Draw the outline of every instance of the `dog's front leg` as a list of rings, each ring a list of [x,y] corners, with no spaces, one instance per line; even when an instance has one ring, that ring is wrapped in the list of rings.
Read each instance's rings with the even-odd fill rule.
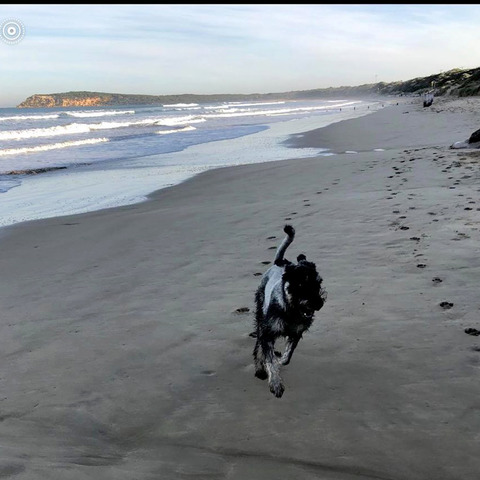
[[[284,387],[282,379],[280,375],[279,365],[278,361],[275,356],[274,351],[274,340],[265,340],[261,342],[262,351],[265,361],[265,368],[268,375],[268,381],[270,390],[275,396],[279,398],[283,395],[284,391]]]
[[[300,337],[288,337],[285,351],[280,360],[280,364],[283,365],[287,365],[289,364],[294,351],[297,346],[300,339]]]

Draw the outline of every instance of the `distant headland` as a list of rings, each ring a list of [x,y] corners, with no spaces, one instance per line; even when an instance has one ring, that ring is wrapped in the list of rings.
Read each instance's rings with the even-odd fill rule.
[[[276,93],[256,94],[218,94],[202,95],[198,94],[154,95],[124,94],[81,91],[47,94],[36,94],[29,97],[17,106],[17,108],[79,107],[86,107],[134,105],[162,105],[182,103],[198,103],[250,101],[285,100],[293,100],[336,97],[356,97],[398,95],[421,95],[433,89],[436,96],[448,95],[462,97],[480,95],[480,67],[473,69],[454,69],[425,77],[421,77],[405,81],[387,83],[383,82],[353,86],[332,87],[328,88]]]

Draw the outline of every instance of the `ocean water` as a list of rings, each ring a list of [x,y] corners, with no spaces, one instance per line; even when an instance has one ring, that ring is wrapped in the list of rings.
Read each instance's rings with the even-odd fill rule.
[[[384,105],[384,101],[336,99],[328,100],[254,102],[227,102],[207,104],[181,104],[156,106],[20,109],[0,109],[0,227],[25,221],[86,212],[144,201],[150,192],[175,185],[207,169],[329,154],[325,149],[289,148],[281,143],[291,135],[322,127],[334,122],[371,113]]]

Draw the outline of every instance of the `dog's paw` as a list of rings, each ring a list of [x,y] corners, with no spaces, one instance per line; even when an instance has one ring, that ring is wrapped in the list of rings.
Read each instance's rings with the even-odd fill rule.
[[[281,383],[274,383],[276,384],[271,384],[269,385],[271,393],[272,393],[278,398],[282,397],[283,394],[285,389],[283,384]]]
[[[259,378],[259,379],[263,380],[267,379],[268,375],[266,371],[264,370],[256,370],[255,373],[255,377]]]
[[[279,362],[281,364],[279,365],[285,366],[289,364],[290,362],[290,358],[284,357],[282,357]]]

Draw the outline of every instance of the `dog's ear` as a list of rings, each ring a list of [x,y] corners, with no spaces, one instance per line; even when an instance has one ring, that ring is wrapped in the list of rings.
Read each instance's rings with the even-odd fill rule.
[[[297,257],[297,262],[299,262],[303,260],[306,260],[306,256],[303,254],[299,254]]]

